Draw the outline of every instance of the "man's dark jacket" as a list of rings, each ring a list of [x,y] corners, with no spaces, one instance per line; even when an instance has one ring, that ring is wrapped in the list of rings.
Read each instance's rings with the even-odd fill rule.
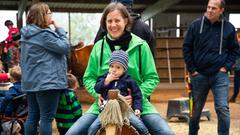
[[[202,17],[197,19],[193,21],[191,25],[189,26],[187,34],[184,40],[183,47],[183,52],[184,58],[188,71],[192,73],[196,71],[204,75],[212,75],[218,72],[221,67],[225,67],[228,70],[230,70],[235,62],[236,56],[239,55],[239,47],[236,36],[236,32],[234,27],[231,23],[224,19],[218,21],[212,24],[206,17]],[[222,45],[221,43],[222,40]]]

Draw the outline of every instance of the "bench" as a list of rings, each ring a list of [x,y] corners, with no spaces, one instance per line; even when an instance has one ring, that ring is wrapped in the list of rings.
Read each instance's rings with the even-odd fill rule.
[[[169,120],[173,117],[178,117],[180,119],[184,119],[188,122],[190,121],[189,112],[190,112],[189,109],[189,98],[183,97],[179,98],[177,98],[168,100],[167,115],[167,120]],[[202,117],[207,117],[208,120],[210,120],[210,116],[211,116],[209,109],[204,108],[202,111],[201,116]]]

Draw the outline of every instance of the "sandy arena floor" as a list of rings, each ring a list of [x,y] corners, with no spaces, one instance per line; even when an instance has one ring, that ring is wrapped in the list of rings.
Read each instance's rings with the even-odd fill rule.
[[[205,106],[205,108],[209,109],[211,114],[211,120],[209,121],[204,117],[201,118],[200,126],[199,135],[217,135],[217,121],[216,114],[214,108],[213,102],[207,102]],[[230,103],[231,120],[231,124],[230,135],[240,135],[240,102],[236,102],[238,103]],[[175,133],[177,135],[187,135],[188,133],[188,125],[183,119],[182,121],[177,119],[178,118],[171,118],[169,122],[168,123],[169,125]],[[154,103],[155,106],[160,113],[162,117],[166,118],[167,107],[167,103],[165,102],[161,103]],[[53,123],[53,135],[58,135],[55,125],[55,123]],[[89,105],[90,104],[83,104],[83,108],[85,112],[88,109]]]
[[[151,100],[163,118],[166,118],[167,109],[168,103],[167,103],[169,99],[177,98],[182,97],[186,97],[187,95],[186,90],[184,90],[184,84],[180,83],[169,86],[169,84],[160,83],[160,84],[151,97]],[[214,108],[213,97],[211,93],[209,93],[208,99],[205,108],[209,109],[211,114],[211,119],[209,122],[206,117],[202,117],[201,119],[200,126],[199,135],[217,135],[217,119],[216,114]],[[231,123],[230,131],[230,135],[240,135],[240,96],[239,96],[236,103],[230,103]],[[171,118],[168,122],[169,125],[175,133],[177,135],[188,135],[188,123],[183,120],[181,121],[177,118]],[[87,93],[85,90],[79,90],[77,96],[78,94],[79,99],[82,104],[84,112],[89,108],[90,104],[84,102],[91,102],[94,100]],[[55,123],[53,123],[53,135],[58,135]],[[232,87],[231,85],[229,93],[229,98],[232,94]]]

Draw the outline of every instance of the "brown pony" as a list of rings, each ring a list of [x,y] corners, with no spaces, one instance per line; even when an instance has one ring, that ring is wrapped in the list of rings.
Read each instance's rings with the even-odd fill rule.
[[[75,75],[75,76],[81,80],[83,76],[88,63],[89,57],[93,47],[93,45],[89,45],[85,46],[79,47],[74,47],[71,49],[71,53],[69,59],[69,69],[71,73]]]

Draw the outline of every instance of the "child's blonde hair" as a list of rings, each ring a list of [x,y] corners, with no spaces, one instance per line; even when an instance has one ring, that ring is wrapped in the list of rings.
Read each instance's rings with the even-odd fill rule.
[[[68,81],[68,87],[74,89],[79,88],[79,84],[77,79],[76,76],[75,76],[72,74],[68,73],[67,75]]]
[[[20,66],[13,66],[13,67],[9,69],[9,74],[11,78],[12,78],[16,81],[21,81],[21,70]]]

